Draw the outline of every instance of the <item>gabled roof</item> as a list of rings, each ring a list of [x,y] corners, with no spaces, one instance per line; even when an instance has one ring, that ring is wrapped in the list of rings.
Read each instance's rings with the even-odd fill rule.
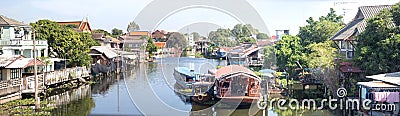
[[[29,66],[33,66],[34,64],[34,58],[22,58],[18,59],[13,62],[4,68],[25,68]],[[44,66],[45,64],[39,60],[37,58],[36,63],[37,65]]]
[[[377,6],[362,6],[358,8],[358,10],[357,14],[354,19],[339,31],[330,38],[330,40],[337,41],[347,40],[351,40],[351,38],[348,38],[358,33],[360,33],[364,31],[367,25],[367,19],[368,19],[374,16],[384,9],[390,9],[391,7],[391,5],[379,5]]]
[[[7,17],[3,15],[0,15],[0,26],[30,26],[28,25],[13,19]]]
[[[236,65],[230,65],[228,66],[223,67],[219,69],[218,69],[216,73],[215,78],[222,78],[227,76],[231,74],[240,73],[246,73],[253,76],[257,78],[259,78],[254,72],[242,66]]]
[[[23,58],[22,54],[21,56],[17,55],[13,56],[0,56],[0,67],[5,67],[9,65],[11,63],[18,59]]]
[[[83,21],[71,21],[57,22],[59,25],[77,25],[78,27],[76,31],[84,31],[84,30],[86,27],[89,31],[90,32],[92,31],[91,27],[87,18],[86,17],[86,21],[82,20]]]
[[[337,41],[346,40],[351,36],[357,33],[358,32],[357,28],[360,23],[362,23],[363,19],[357,19],[352,21],[343,28],[336,33],[336,34],[331,37],[331,40]]]
[[[359,11],[362,15],[358,17],[354,17],[356,18],[354,19],[359,18],[365,19],[359,24],[359,28],[357,28],[359,32],[363,32],[365,29],[367,25],[367,21],[366,19],[372,18],[374,16],[384,9],[391,9],[392,5],[379,5],[377,6],[363,6],[359,7]]]

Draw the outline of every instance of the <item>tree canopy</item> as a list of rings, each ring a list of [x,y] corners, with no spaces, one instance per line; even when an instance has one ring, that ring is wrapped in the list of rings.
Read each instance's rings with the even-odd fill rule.
[[[277,56],[277,65],[282,68],[286,67],[290,70],[295,70],[293,69],[298,68],[297,62],[299,62],[301,64],[305,63],[306,59],[306,57],[304,53],[303,52],[304,48],[301,44],[301,38],[300,38],[296,36],[288,35],[284,35],[277,45],[276,46],[275,52]]]
[[[111,32],[112,36],[117,37],[123,34],[123,31],[119,29],[115,28],[112,29],[112,34]]]
[[[140,30],[140,28],[138,24],[137,24],[133,21],[129,23],[127,27],[127,31],[128,33],[132,31]]]
[[[254,35],[258,34],[258,30],[254,28],[249,24],[241,25],[243,24],[238,24],[236,25],[235,25],[233,29],[231,31],[231,35],[236,38],[237,41],[241,43],[246,42],[255,43],[256,40],[253,38],[252,37],[253,33]]]
[[[154,54],[152,53],[155,52],[157,51],[157,48],[153,41],[153,39],[152,39],[147,36],[141,36],[144,37],[148,40],[147,41],[146,51],[149,52],[150,55]]]
[[[344,22],[343,24],[342,19],[344,17],[336,15],[334,10],[331,8],[329,13],[325,16],[321,16],[318,21],[314,20],[311,16],[308,20],[305,21],[308,23],[306,26],[300,27],[298,36],[302,39],[302,45],[305,46],[306,46],[313,43],[318,43],[326,41],[331,37],[344,26]]]
[[[93,39],[89,33],[79,32],[77,32],[70,28],[65,26],[61,26],[57,23],[53,21],[47,20],[40,20],[38,21],[30,24],[36,31],[38,40],[39,39],[46,40],[48,41],[49,49],[54,51],[55,52],[54,56],[60,58],[66,58],[70,60],[69,65],[70,66],[89,66],[90,64],[91,58],[88,54],[90,51],[90,47],[91,47],[97,44],[94,39]]]
[[[231,37],[230,34],[230,30],[228,29],[224,29],[220,28],[215,31],[211,31],[208,36],[209,40],[215,44],[217,45],[215,46],[225,47],[229,47],[236,46],[236,41],[233,41],[229,38]]]
[[[266,40],[271,38],[267,35],[268,34],[263,33],[259,33],[256,35],[257,39]]]
[[[336,52],[336,48],[333,46],[333,42],[330,41],[329,38],[343,27],[342,16],[336,15],[334,10],[331,8],[329,13],[325,16],[319,17],[319,20],[315,20],[311,17],[305,22],[309,23],[306,26],[300,27],[299,34],[295,36],[286,35],[282,37],[282,38],[276,46],[275,50],[277,59],[277,66],[282,69],[288,68],[290,72],[291,71],[296,68],[299,68],[297,62],[301,64],[303,67],[324,69],[329,68],[334,68],[334,59],[338,56]]]
[[[166,43],[166,47],[169,48],[185,49],[188,45],[187,39],[186,39],[184,35],[178,32],[174,32],[170,34]]]
[[[365,72],[366,70],[367,75],[374,74],[393,72],[400,70],[400,48],[399,50],[400,42],[400,33],[397,31],[399,27],[396,20],[398,20],[396,15],[400,14],[398,9],[399,7],[399,3],[393,6],[394,9],[390,11],[388,10],[383,10],[378,14],[367,21],[367,26],[365,30],[357,36],[358,42],[355,53],[356,54],[355,61],[357,65],[361,67]]]
[[[102,33],[106,36],[111,36],[111,35],[108,31],[101,29],[95,29],[97,30],[93,30],[92,33]]]

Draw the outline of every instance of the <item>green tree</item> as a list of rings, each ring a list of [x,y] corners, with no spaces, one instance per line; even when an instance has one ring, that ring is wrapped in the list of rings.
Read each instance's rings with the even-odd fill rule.
[[[201,37],[199,33],[195,32],[190,33],[193,35],[194,41],[198,41]]]
[[[117,37],[121,35],[122,35],[123,31],[119,29],[115,28],[112,29],[112,34],[111,32],[112,36]]]
[[[72,24],[68,24],[70,25],[66,25],[66,27],[71,28],[78,28],[78,25]]]
[[[391,10],[390,11],[392,15],[393,19],[393,21],[398,27],[400,24],[400,2],[396,3],[395,5],[393,5]]]
[[[36,33],[38,39],[46,40],[48,41],[49,49],[50,49],[55,52],[54,56],[60,58],[65,58],[70,59],[69,66],[89,66],[90,64],[91,58],[88,54],[90,51],[90,47],[91,47],[97,44],[96,43],[89,33],[77,32],[72,29],[65,26],[61,26],[57,23],[53,21],[47,20],[40,20],[34,23],[31,23],[31,25],[36,31],[37,35]]]
[[[166,47],[169,48],[175,48],[183,50],[184,49],[188,46],[188,42],[184,35],[178,32],[174,32],[170,34],[166,43]]]
[[[93,30],[92,33],[102,33],[106,36],[111,36],[111,35],[108,31],[101,29],[95,29],[97,30]]]
[[[146,51],[149,52],[150,55],[154,54],[152,53],[155,52],[157,51],[157,48],[153,41],[154,40],[147,37],[147,42]],[[144,37],[146,37],[145,35]]]
[[[270,38],[267,34],[263,33],[259,33],[256,35],[257,39],[266,40],[266,39],[270,39]]]
[[[138,24],[137,24],[133,21],[129,23],[127,27],[127,31],[128,33],[132,31],[140,30],[140,28]]]
[[[334,68],[334,59],[338,56],[336,52],[338,50],[330,45],[332,45],[332,41],[326,41],[324,42],[318,43],[314,43],[307,46],[305,49],[307,49],[311,51],[311,53],[307,55],[307,63],[309,68],[323,68],[321,69],[328,68]]]
[[[400,34],[397,30],[399,27],[399,25],[394,26],[393,24],[396,23],[397,18],[393,22],[393,18],[396,18],[397,16],[398,10],[399,4],[397,4],[393,7],[396,8],[391,12],[388,10],[383,10],[378,14],[367,21],[367,26],[365,30],[357,36],[358,42],[355,53],[356,55],[355,60],[356,64],[366,71],[367,75],[374,74],[393,72],[400,70],[400,62],[398,62],[400,58],[400,51],[398,47],[400,46]]]
[[[235,25],[233,29],[231,31],[231,35],[236,38],[237,41],[240,42],[252,42],[256,40],[251,40],[254,38],[251,38],[252,34],[258,34],[258,30],[253,28],[250,24],[242,25],[243,24],[238,24],[236,25]]]
[[[315,21],[311,16],[308,20],[305,21],[308,23],[306,26],[300,27],[299,33],[298,35],[302,40],[302,45],[305,46],[306,46],[313,43],[318,43],[326,41],[344,26],[344,23],[340,20],[342,20],[342,16],[340,16],[336,15],[334,10],[331,7],[330,11],[327,16],[321,16],[319,19],[319,21]]]
[[[306,66],[306,57],[304,53],[303,52],[304,48],[301,44],[301,40],[299,37],[295,36],[288,35],[284,35],[277,45],[275,51],[277,59],[277,64],[279,68],[284,69],[289,68],[287,69],[292,70],[298,67],[296,62],[298,62]]]
[[[209,40],[215,44],[217,45],[215,46],[222,47],[229,47],[236,46],[237,42],[235,41],[230,40],[232,39],[228,39],[231,37],[230,30],[228,29],[224,29],[220,28],[215,31],[211,31],[208,36]]]
[[[265,46],[264,49],[264,68],[270,69],[274,66],[276,66],[276,61],[277,63],[276,59],[275,46]]]

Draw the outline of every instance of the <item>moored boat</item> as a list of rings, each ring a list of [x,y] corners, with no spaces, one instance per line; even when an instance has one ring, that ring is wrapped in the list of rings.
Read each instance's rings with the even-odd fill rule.
[[[195,70],[190,70],[189,68],[185,67],[175,67],[174,72],[173,74],[177,84],[182,87],[185,88],[192,88],[192,84],[196,82],[196,77],[198,78],[200,74],[200,73],[193,71]]]
[[[220,68],[216,73],[215,78],[216,78],[215,82],[214,91],[215,97],[226,102],[238,102],[238,100],[242,100],[240,101],[240,105],[246,105],[257,102],[257,100],[259,100],[261,96],[260,90],[261,86],[260,87],[261,78],[259,77],[250,70],[244,67],[237,65],[231,65]]]

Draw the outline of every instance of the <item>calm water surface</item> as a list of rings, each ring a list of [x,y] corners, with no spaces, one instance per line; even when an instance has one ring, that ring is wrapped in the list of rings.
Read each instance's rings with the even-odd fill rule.
[[[176,116],[185,115],[262,115],[262,111],[255,106],[252,106],[248,109],[235,109],[224,107],[219,107],[223,105],[205,106],[193,105],[184,101],[174,90],[174,85],[175,81],[173,75],[174,67],[183,66],[193,69],[200,72],[205,73],[210,69],[214,69],[217,65],[225,66],[227,62],[223,61],[210,59],[190,58],[164,58],[160,59],[157,59],[157,62],[149,63],[142,63],[134,67],[127,67],[128,70],[123,74],[120,75],[120,80],[118,81],[115,76],[111,78],[102,80],[97,84],[92,85],[88,95],[87,95],[81,99],[62,106],[54,114],[71,115],[178,115]],[[269,116],[284,115],[295,115],[301,113],[304,115],[333,115],[327,111],[281,111],[270,108],[265,114]]]

